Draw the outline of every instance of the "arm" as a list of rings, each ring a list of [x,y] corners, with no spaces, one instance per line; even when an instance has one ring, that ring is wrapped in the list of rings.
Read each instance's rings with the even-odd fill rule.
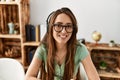
[[[91,57],[89,53],[86,58],[82,60],[82,63],[84,67],[87,74],[89,80],[100,80],[99,76],[95,67],[91,59]]]
[[[37,76],[42,62],[43,61],[38,58],[39,57],[34,56],[32,61],[26,73],[25,80],[38,80],[40,79],[37,79]]]

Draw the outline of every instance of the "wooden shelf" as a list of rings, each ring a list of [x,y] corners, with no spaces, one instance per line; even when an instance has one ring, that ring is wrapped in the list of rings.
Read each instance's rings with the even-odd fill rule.
[[[95,49],[102,50],[116,50],[120,51],[120,47],[102,47],[97,46],[93,47],[86,47],[89,48],[91,50]]]
[[[25,46],[37,46],[41,43],[39,42],[26,42],[22,44]]]
[[[11,34],[0,34],[0,38],[19,38],[17,39],[21,38],[21,35]]]
[[[3,1],[5,2],[0,1],[0,4],[7,5],[5,4],[10,5],[17,5],[21,2],[17,2],[13,1],[9,2]]]
[[[105,77],[112,78],[110,77],[115,78],[120,78],[120,73],[117,73],[107,72],[104,70],[98,70],[99,76],[101,77]]]
[[[90,51],[93,50],[115,50],[120,51],[120,47],[116,46],[112,47],[109,47],[109,45],[104,43],[100,43],[96,45],[92,43],[87,43],[87,45],[86,43],[87,47]]]

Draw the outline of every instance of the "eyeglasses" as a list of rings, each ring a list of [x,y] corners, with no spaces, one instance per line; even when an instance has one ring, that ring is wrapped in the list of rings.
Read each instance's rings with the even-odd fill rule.
[[[73,29],[73,24],[68,24],[64,25],[56,23],[57,24],[53,24],[54,30],[57,32],[61,32],[63,30],[64,26],[67,33],[72,33]]]

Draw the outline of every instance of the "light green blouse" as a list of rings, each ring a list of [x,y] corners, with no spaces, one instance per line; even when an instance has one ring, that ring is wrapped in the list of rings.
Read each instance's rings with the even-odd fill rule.
[[[76,52],[74,60],[74,65],[75,63],[74,70],[74,76],[77,74],[79,66],[80,61],[81,61],[88,55],[88,51],[84,44],[80,43],[79,43],[75,46],[77,46]],[[47,66],[46,68],[47,64],[47,59],[46,61],[47,55],[47,50],[44,44],[40,45],[37,49],[35,53],[35,56],[39,58],[39,59],[44,61],[45,65],[45,69],[47,73]],[[54,80],[62,80],[63,74],[64,74],[65,60],[62,65],[58,65],[56,61],[55,61],[54,65],[55,63],[55,74],[56,74],[54,78]]]

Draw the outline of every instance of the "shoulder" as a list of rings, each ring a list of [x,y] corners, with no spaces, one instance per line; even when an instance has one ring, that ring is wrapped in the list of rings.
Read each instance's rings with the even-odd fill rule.
[[[37,48],[35,54],[36,56],[42,59],[44,59],[45,58],[47,53],[47,49],[45,45],[46,44],[40,44]]]
[[[86,49],[86,48],[85,44],[82,43],[78,41],[76,45],[76,48],[82,49]]]
[[[83,43],[79,42],[77,42],[76,47],[76,51],[75,58],[78,57],[78,59],[83,60],[88,54],[89,53],[87,48]]]
[[[42,51],[46,50],[46,48],[45,44],[40,44],[37,49],[44,50]]]

